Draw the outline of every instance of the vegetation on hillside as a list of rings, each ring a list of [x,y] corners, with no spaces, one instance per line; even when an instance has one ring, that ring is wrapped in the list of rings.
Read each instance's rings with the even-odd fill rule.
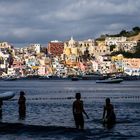
[[[106,37],[122,37],[120,36],[128,37],[132,37],[138,35],[140,32],[140,27],[136,26],[137,27],[133,27],[131,31],[128,31],[124,30],[120,31],[120,33],[112,35],[107,34],[103,35],[102,35],[98,38],[95,40],[101,41],[105,40]]]

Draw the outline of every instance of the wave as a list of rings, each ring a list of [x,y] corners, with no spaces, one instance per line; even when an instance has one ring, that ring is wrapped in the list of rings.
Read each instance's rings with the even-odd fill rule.
[[[33,138],[37,139],[44,138],[52,139],[53,138],[54,140],[61,139],[70,140],[68,139],[75,140],[79,139],[82,140],[89,139],[89,140],[106,138],[107,139],[111,139],[116,138],[120,139],[123,138],[127,139],[128,138],[139,138],[139,135],[136,136],[136,135],[125,134],[125,133],[112,130],[108,130],[103,128],[98,128],[82,130],[77,130],[76,128],[61,126],[48,126],[34,125],[30,125],[19,123],[2,123],[1,121],[0,126],[0,137],[2,137],[6,138],[7,135],[13,136],[13,135],[17,137],[18,136],[22,137],[24,140],[25,136],[28,140],[28,138]],[[122,123],[121,121],[120,123]]]
[[[59,132],[57,131],[62,132],[83,132],[81,129],[81,131],[76,129],[76,128],[61,126],[49,126],[35,125],[31,125],[19,123],[7,123],[1,122],[0,125],[0,133],[17,133],[23,131],[21,132],[25,131],[29,133],[30,132],[38,133],[42,132],[40,133],[46,132],[44,133],[48,132],[52,132],[56,131]],[[88,130],[84,130],[85,133]]]

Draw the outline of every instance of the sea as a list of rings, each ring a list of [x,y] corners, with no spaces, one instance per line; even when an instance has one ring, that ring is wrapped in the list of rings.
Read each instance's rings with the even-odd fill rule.
[[[14,98],[7,100],[3,102],[3,113],[2,118],[0,121],[0,139],[5,140],[70,140],[122,140],[139,140],[140,138],[140,81],[124,81],[118,84],[109,84],[97,83],[93,80],[81,80],[77,81],[65,80],[17,80],[15,81],[0,81],[0,93],[9,91],[13,91],[15,94]],[[75,126],[72,111],[72,105],[75,98],[75,93],[80,92],[83,100],[85,110],[89,116],[89,120],[84,116],[85,122],[85,130],[79,130],[75,129]],[[114,109],[116,114],[117,120],[116,124],[110,127],[103,125],[102,121],[103,107],[105,103],[105,100],[108,96],[111,100],[111,102],[114,106]],[[25,92],[27,111],[26,117],[23,119],[19,119],[18,112],[18,102],[19,94],[21,90]]]

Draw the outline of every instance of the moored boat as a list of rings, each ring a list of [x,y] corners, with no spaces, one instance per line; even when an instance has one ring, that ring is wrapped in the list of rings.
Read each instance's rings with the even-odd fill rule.
[[[78,81],[80,79],[77,77],[72,77],[71,80],[74,81]]]
[[[99,80],[104,79],[104,76],[100,74],[93,73],[91,74],[87,74],[83,76],[82,75],[82,80]]]
[[[96,83],[119,83],[123,81],[123,79],[119,78],[107,78],[109,79],[101,80],[96,80]]]
[[[15,77],[7,77],[2,80],[7,81],[14,81],[18,79]]]

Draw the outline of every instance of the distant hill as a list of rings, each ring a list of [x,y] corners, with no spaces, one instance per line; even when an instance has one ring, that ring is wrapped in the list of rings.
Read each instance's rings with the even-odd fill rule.
[[[100,37],[95,40],[100,41],[104,41],[106,37],[119,37],[123,36],[128,38],[128,40],[133,41],[134,40],[139,41],[140,39],[140,27],[136,27],[138,26],[134,27],[133,27],[131,31],[122,30],[120,33],[111,35],[109,34],[101,35]]]

